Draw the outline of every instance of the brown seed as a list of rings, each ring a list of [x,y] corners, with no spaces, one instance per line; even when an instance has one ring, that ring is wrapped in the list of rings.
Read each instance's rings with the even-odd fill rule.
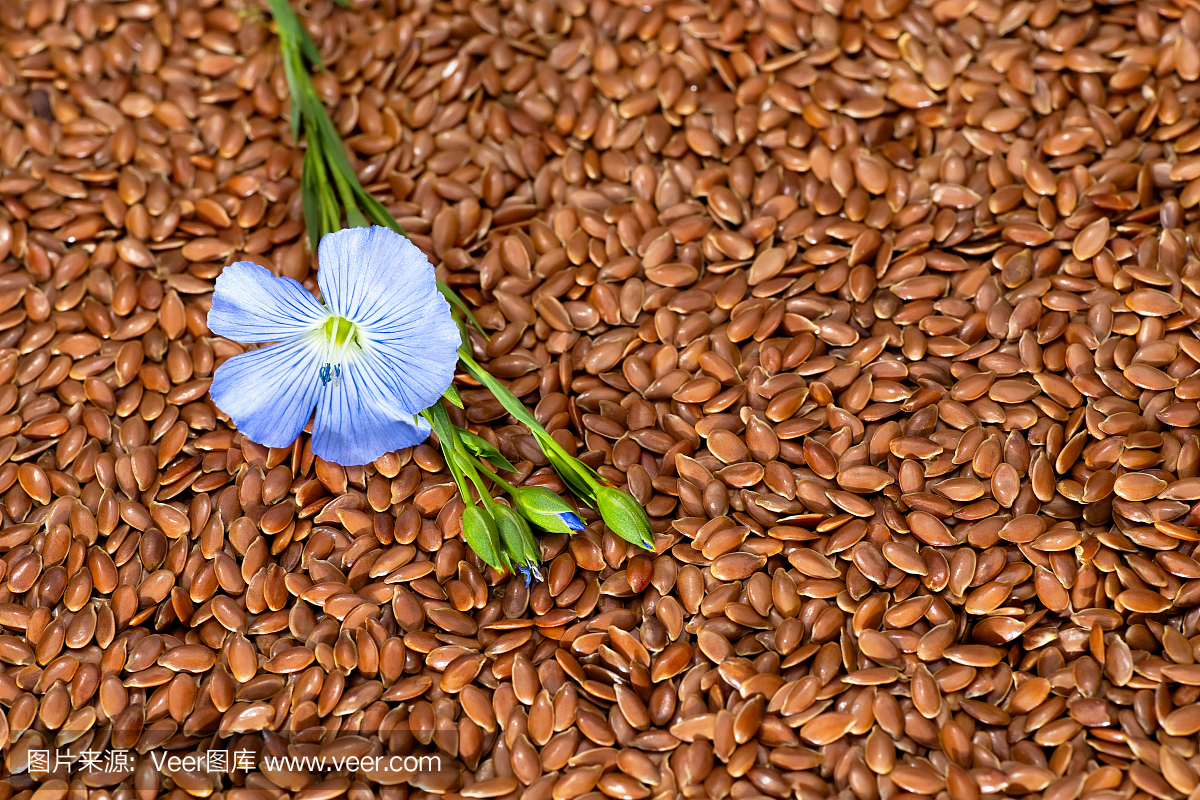
[[[884,471],[878,468],[864,465],[851,467],[840,471],[837,476],[837,480],[840,486],[849,491],[863,493],[877,492],[894,482],[893,478]]]
[[[110,746],[142,754],[132,785],[149,798],[168,780],[185,794],[238,796],[262,784],[307,797],[388,794],[394,784],[471,797],[668,797],[685,784],[708,797],[852,794],[1105,800],[1114,792],[1172,799],[1195,793],[1197,533],[1200,512],[1194,215],[1200,200],[1200,136],[1193,128],[1200,14],[1184,5],[1166,17],[1135,3],[1095,13],[1058,4],[737,6],[706,16],[684,6],[621,8],[565,2],[438,4],[414,16],[385,3],[366,17],[331,4],[304,21],[329,64],[313,80],[366,190],[390,211],[481,323],[475,354],[560,443],[645,508],[664,550],[642,554],[586,509],[587,532],[537,535],[548,580],[529,585],[486,567],[459,536],[457,487],[432,441],[344,468],[314,456],[312,432],[273,448],[253,443],[208,396],[217,367],[250,349],[207,328],[215,281],[229,262],[249,259],[316,292],[318,263],[305,248],[303,149],[283,134],[287,88],[268,29],[217,5],[33,2],[0,17],[0,195],[0,450],[0,586],[0,724],[17,774],[34,748],[74,746],[110,729]],[[252,750],[361,755],[437,747],[452,768],[414,775],[367,769],[353,779],[266,768],[235,779],[149,768],[163,747],[180,752],[216,731],[237,734]],[[538,443],[489,390],[464,377],[451,417],[501,452],[521,481],[565,490]]]

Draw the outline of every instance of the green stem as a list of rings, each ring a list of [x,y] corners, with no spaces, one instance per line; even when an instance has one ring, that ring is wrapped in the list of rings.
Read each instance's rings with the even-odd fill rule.
[[[405,231],[383,205],[364,189],[352,169],[339,136],[313,87],[311,76],[303,66],[306,61],[315,69],[324,70],[318,49],[287,0],[267,0],[275,20],[285,74],[293,102],[292,121],[293,134],[298,143],[302,135],[308,139],[304,164],[313,163],[314,177],[324,177],[326,163],[346,207],[348,220],[352,226],[364,226],[371,221],[405,235]],[[329,179],[317,181],[316,191],[325,194],[325,201],[312,208],[319,208],[319,218],[309,220],[310,238],[314,248],[322,235],[336,229],[340,223],[340,215],[329,195]],[[438,290],[456,310],[486,337],[486,333],[468,306],[448,285],[438,279]]]
[[[520,400],[507,387],[478,364],[464,345],[459,350],[459,359],[473,377],[490,390],[505,410],[527,426],[564,480],[590,504],[590,498],[603,483],[596,472],[565,451],[550,435]]]
[[[469,463],[475,459],[469,456],[468,460],[464,460],[462,466],[466,467],[467,475],[475,486],[477,492],[484,507],[490,510],[496,506],[495,502],[479,474],[475,464]]]
[[[432,407],[422,412],[437,434],[448,465],[456,476],[456,483],[465,501],[470,501],[470,495],[466,485],[458,480],[458,475],[462,475],[473,484],[485,508],[491,509],[495,503],[480,475],[481,468],[476,457],[467,450],[458,434],[458,429],[450,420],[445,408],[439,403],[435,403]],[[493,477],[489,470],[481,470],[498,483],[504,483]],[[513,488],[504,482],[507,489]]]
[[[296,141],[307,139],[301,182],[305,216],[314,250],[322,235],[340,228],[343,209],[349,226],[362,226],[372,222],[407,235],[386,207],[364,189],[352,167],[345,145],[314,87],[309,69],[325,70],[318,47],[287,0],[268,0],[280,43],[281,58],[293,103],[291,124]],[[604,484],[598,473],[568,453],[554,440],[519,398],[473,359],[463,320],[468,320],[486,339],[487,335],[466,303],[444,282],[437,280],[438,289],[451,306],[451,312],[464,334],[458,357],[466,370],[495,396],[508,413],[527,426],[559,475],[575,494],[594,507],[596,491]],[[444,456],[465,501],[470,502],[469,485],[476,487],[485,506],[493,502],[479,476],[481,466],[475,455],[467,450],[440,403],[423,413],[441,439]],[[515,488],[485,469],[489,479],[511,492]],[[451,402],[455,402],[456,395],[448,395]]]
[[[463,499],[467,503],[471,502],[469,485],[456,457],[457,448],[462,446],[454,434],[453,429],[448,426],[449,421],[447,415],[444,419],[435,413],[431,413],[435,409],[442,409],[439,403],[421,413],[437,434],[441,448],[449,469]]]
[[[514,492],[516,487],[501,478],[493,471],[486,469],[481,469],[482,474],[486,476],[490,480],[502,487],[506,491],[510,493]]]

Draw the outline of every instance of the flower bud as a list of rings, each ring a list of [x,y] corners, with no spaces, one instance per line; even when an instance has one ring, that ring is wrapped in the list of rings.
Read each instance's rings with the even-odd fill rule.
[[[506,559],[501,547],[497,525],[494,519],[482,509],[473,505],[467,505],[462,516],[462,530],[464,539],[484,562],[498,571],[504,571],[506,567]]]
[[[531,565],[535,566],[540,563],[540,551],[527,521],[513,509],[497,504],[494,511],[499,532],[501,544],[511,563],[518,568]]]
[[[546,531],[556,533],[569,533],[582,530],[586,527],[573,509],[556,493],[544,487],[536,486],[528,486],[515,488],[511,493],[512,500],[517,511],[531,523]]]
[[[654,535],[647,517],[641,506],[632,496],[621,490],[601,485],[597,492],[597,507],[604,522],[613,532],[626,541],[649,550],[654,550]]]

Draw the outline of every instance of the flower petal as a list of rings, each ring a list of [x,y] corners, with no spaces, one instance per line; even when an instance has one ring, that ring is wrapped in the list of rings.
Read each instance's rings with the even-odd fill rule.
[[[237,262],[226,267],[216,281],[211,308],[208,314],[208,326],[214,333],[237,341],[252,343],[279,341],[319,327],[329,316],[329,312],[300,283],[290,278],[277,277],[262,266],[249,262]]]
[[[232,357],[216,370],[210,391],[214,404],[229,416],[240,431],[252,441],[271,447],[286,447],[294,441],[311,417],[323,385],[318,376],[320,365],[320,353],[310,339],[295,338],[290,340]]]
[[[323,388],[318,401],[312,439],[313,452],[325,460],[345,466],[366,465],[388,452],[422,443],[428,438],[430,427],[424,420],[413,422],[412,413],[396,406],[391,387],[382,379],[383,369],[370,353],[362,353],[341,365],[340,375]]]
[[[447,335],[434,320],[429,321],[427,329],[417,334],[383,340],[363,336],[364,344],[377,357],[382,369],[381,379],[389,386],[398,405],[411,414],[418,413],[436,403],[453,381],[460,335],[457,328],[450,319],[447,311],[446,319],[451,330]],[[439,295],[438,299],[446,303]]]
[[[383,226],[346,228],[326,235],[320,241],[318,280],[324,300],[333,313],[346,318],[359,325],[396,331],[408,329],[424,317],[427,304],[437,292],[434,269],[424,254],[406,238]]]
[[[423,253],[407,239],[384,227],[352,228],[327,234],[320,243],[318,279],[324,299],[333,313],[353,321],[359,328],[359,340],[365,349],[377,355],[382,369],[379,380],[389,387],[395,402],[411,414],[433,405],[452,382],[461,335],[450,314],[450,306],[437,290],[435,271]]]
[[[580,518],[576,514],[569,512],[562,512],[557,515],[567,527],[574,531],[582,531],[586,529],[586,526]]]

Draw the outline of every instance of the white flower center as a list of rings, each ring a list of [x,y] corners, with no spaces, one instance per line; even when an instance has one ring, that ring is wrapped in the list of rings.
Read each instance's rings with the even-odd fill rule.
[[[341,376],[342,366],[349,356],[362,349],[358,328],[352,321],[341,316],[331,315],[317,332],[326,360],[319,372],[319,376],[325,386],[332,384],[336,387]]]

